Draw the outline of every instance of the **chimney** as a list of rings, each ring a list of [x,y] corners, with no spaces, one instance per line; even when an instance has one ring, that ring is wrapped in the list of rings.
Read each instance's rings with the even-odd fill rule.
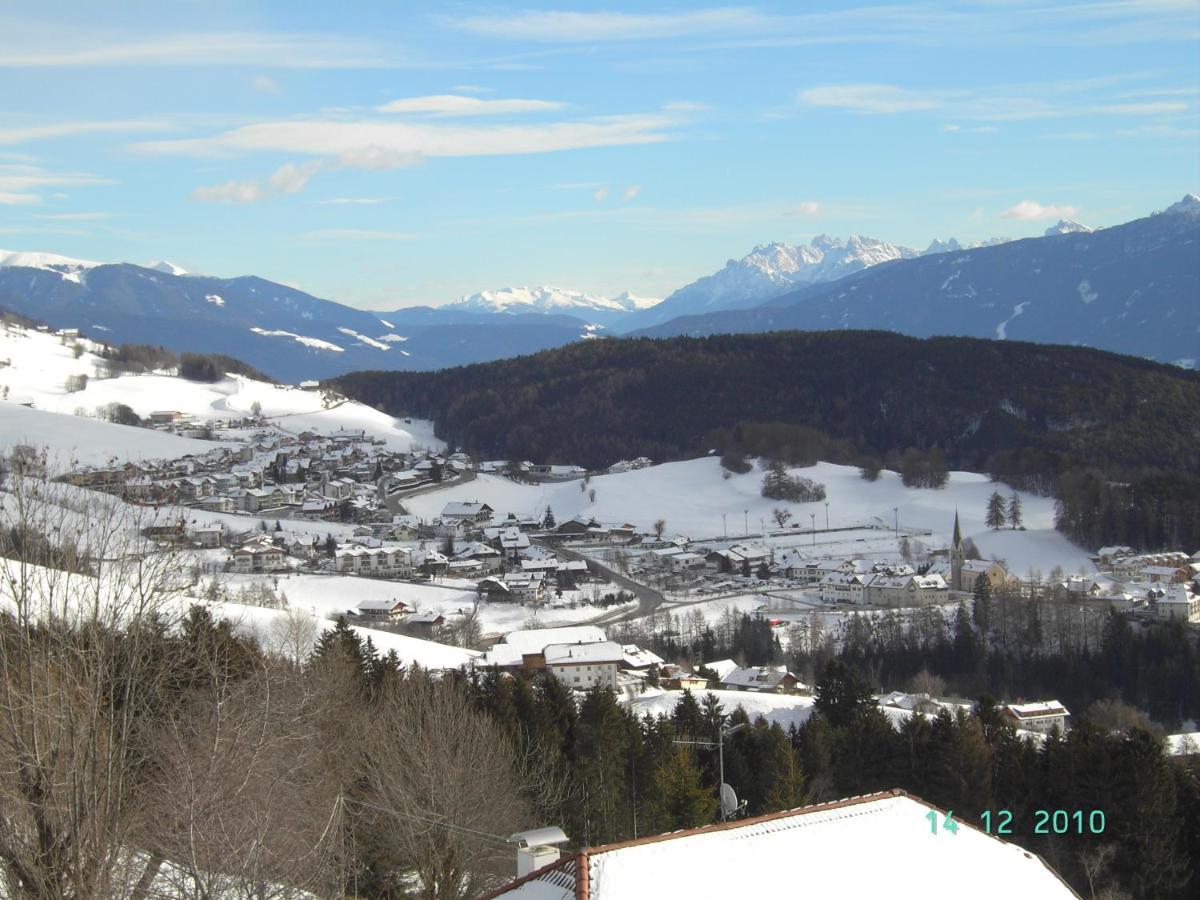
[[[568,838],[560,828],[551,826],[540,828],[514,834],[507,841],[517,845],[517,863],[516,876],[520,878],[556,861],[560,858],[560,852],[557,845],[566,843]]]

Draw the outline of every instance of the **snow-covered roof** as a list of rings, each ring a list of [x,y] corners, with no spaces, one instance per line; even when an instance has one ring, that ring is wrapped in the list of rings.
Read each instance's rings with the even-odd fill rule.
[[[622,664],[625,655],[621,645],[613,641],[600,641],[583,643],[562,643],[546,645],[543,649],[546,665],[562,665],[608,663]]]
[[[1015,704],[1009,704],[1004,708],[1020,719],[1028,719],[1052,716],[1065,716],[1069,714],[1065,707],[1056,700],[1049,701]]]
[[[700,664],[705,668],[713,672],[719,678],[723,678],[731,672],[738,668],[737,663],[729,658]]]
[[[769,897],[793,895],[799,877],[808,896],[875,897],[958,896],[968,884],[972,897],[982,900],[1011,900],[1015,895],[1064,900],[1078,896],[1036,855],[960,822],[956,833],[931,836],[925,817],[932,809],[940,822],[945,813],[902,791],[893,791],[599,847],[566,857],[486,896],[490,900],[569,900],[582,896],[595,900],[640,897]],[[901,864],[861,865],[863,855],[886,847],[886,857]]]

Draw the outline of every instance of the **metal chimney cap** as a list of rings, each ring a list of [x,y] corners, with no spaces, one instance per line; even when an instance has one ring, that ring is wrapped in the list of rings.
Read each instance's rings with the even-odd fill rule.
[[[517,844],[520,850],[536,846],[548,846],[567,842],[568,838],[560,827],[549,826],[516,833],[508,838],[508,842]]]

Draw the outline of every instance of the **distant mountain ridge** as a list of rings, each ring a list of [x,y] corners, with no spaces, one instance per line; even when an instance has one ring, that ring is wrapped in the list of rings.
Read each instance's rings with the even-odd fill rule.
[[[853,235],[844,240],[820,234],[807,245],[793,245],[777,242],[757,246],[741,259],[730,259],[722,269],[678,289],[649,311],[626,319],[623,331],[666,322],[673,318],[720,310],[750,307],[794,287],[835,281],[848,275],[886,262],[963,249],[957,240],[933,241],[925,251],[892,244],[876,238]],[[987,244],[1002,243],[1004,239],[994,239]]]
[[[483,291],[461,298],[438,308],[445,311],[464,311],[505,314],[544,313],[572,315],[587,321],[609,324],[630,313],[650,308],[659,303],[660,299],[639,297],[627,291],[612,298],[606,298],[552,286],[522,286]]]
[[[1190,194],[1158,214],[1096,231],[1061,222],[1048,236],[897,260],[865,269],[832,283],[809,285],[775,295],[753,307],[682,317],[631,334],[656,337],[791,330],[882,329],[918,337],[954,335],[1090,346],[1195,368],[1200,319],[1200,200]]]

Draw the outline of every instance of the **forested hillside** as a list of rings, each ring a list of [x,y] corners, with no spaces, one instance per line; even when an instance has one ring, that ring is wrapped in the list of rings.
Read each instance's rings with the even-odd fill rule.
[[[487,458],[514,458],[600,467],[641,454],[662,461],[737,447],[750,423],[786,423],[816,429],[822,457],[841,462],[895,458],[907,448],[941,449],[952,467],[986,472],[1049,494],[1066,482],[1071,488],[1065,530],[1082,540],[1119,540],[1139,545],[1200,541],[1200,505],[1186,498],[1200,495],[1200,443],[1193,411],[1200,407],[1200,374],[1092,349],[956,338],[916,339],[884,332],[778,333],[691,338],[592,341],[524,357],[430,373],[364,372],[333,380],[335,388],[390,413],[433,418],[439,437]],[[761,455],[795,456],[793,447],[750,447]],[[1089,516],[1102,504],[1109,511],[1099,524]],[[786,442],[796,429],[778,429]]]

